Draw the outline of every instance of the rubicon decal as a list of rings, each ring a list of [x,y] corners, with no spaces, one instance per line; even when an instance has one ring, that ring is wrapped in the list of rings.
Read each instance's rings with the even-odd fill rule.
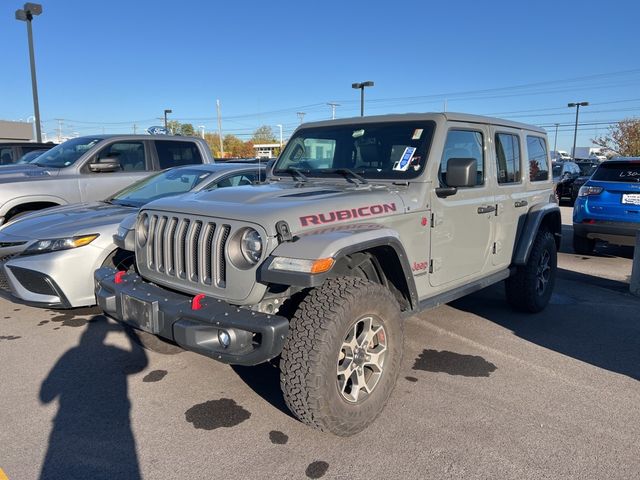
[[[331,223],[335,222],[379,215],[396,211],[396,207],[395,203],[391,203],[387,204],[377,204],[356,208],[332,211],[328,212],[304,216],[300,217],[300,222],[302,226],[319,225]]]

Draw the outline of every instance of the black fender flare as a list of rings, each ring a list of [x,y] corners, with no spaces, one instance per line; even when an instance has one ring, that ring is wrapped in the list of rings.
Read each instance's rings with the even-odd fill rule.
[[[514,251],[512,259],[512,264],[516,266],[522,266],[526,264],[528,260],[537,234],[540,228],[543,224],[547,225],[554,236],[556,240],[556,245],[559,249],[561,237],[561,222],[560,209],[558,205],[554,203],[546,204],[532,207],[526,215],[522,217],[517,229]]]

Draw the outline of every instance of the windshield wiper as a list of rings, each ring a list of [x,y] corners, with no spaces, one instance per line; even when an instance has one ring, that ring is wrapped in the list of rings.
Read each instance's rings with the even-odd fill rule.
[[[365,178],[350,169],[346,168],[339,168],[335,169],[323,169],[318,171],[318,173],[335,173],[343,175],[346,179],[350,177],[357,180],[363,185],[370,183]]]
[[[295,167],[289,167],[284,170],[284,171],[292,175],[292,177],[296,178],[297,177],[300,182],[305,182],[309,181],[307,176],[303,174],[301,170]]]

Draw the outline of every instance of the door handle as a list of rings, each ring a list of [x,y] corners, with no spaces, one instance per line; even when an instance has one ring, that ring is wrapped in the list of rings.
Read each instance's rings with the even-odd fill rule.
[[[522,200],[520,201],[516,201],[514,204],[515,208],[517,208],[524,207],[528,205],[528,203],[526,200]]]
[[[494,212],[496,209],[496,207],[492,205],[488,206],[478,207],[477,212],[479,214],[484,214]]]

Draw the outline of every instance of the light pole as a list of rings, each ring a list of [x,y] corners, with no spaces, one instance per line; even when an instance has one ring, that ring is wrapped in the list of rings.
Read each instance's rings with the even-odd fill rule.
[[[579,110],[581,106],[587,106],[590,104],[587,102],[575,102],[573,103],[569,103],[566,105],[570,108],[576,107],[576,114],[574,134],[573,144],[572,157],[575,161],[575,155],[576,143],[577,133],[579,114]]]
[[[280,139],[280,149],[282,149],[283,145],[283,126],[282,124],[278,124],[277,127],[279,127]]]
[[[26,22],[27,26],[29,50],[33,97],[36,134],[36,141],[41,143],[42,139],[40,120],[39,103],[38,99],[37,84],[35,64],[35,58],[33,42],[32,25],[33,16],[41,15],[42,11],[42,6],[34,3],[25,3],[23,9],[16,10],[15,17],[18,20]]]
[[[557,138],[559,123],[555,123],[555,128],[554,147],[554,154],[557,155]]]
[[[165,109],[164,112],[164,126],[167,131],[168,131],[168,127],[167,114],[172,113],[172,110],[170,109]]]
[[[364,81],[366,82],[354,83],[352,84],[352,88],[355,89],[360,89],[361,109],[361,116],[364,116],[364,91],[365,87],[373,87],[375,82],[371,81]]]
[[[205,126],[201,125],[202,126],[197,127],[201,129],[201,136],[203,140],[205,137]]]

